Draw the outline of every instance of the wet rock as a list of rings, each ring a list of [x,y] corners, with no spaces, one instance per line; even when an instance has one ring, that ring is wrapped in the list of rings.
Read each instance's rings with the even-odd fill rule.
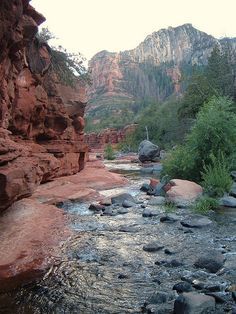
[[[140,189],[140,190],[144,192],[148,192],[150,188],[150,185],[146,183],[144,183],[144,185],[143,183]]]
[[[173,214],[168,214],[166,215],[165,215],[160,218],[160,222],[173,223],[179,220],[180,219],[177,215]]]
[[[157,242],[152,242],[143,246],[143,250],[149,252],[155,252],[159,251],[165,247],[159,244],[161,243]]]
[[[124,193],[111,197],[111,200],[112,204],[117,204],[122,205],[122,203],[126,200],[130,202],[135,203],[135,200],[131,194],[127,193]]]
[[[106,209],[105,206],[104,206],[100,204],[90,204],[89,209],[90,210],[97,212],[96,211],[98,212],[103,211]]]
[[[123,207],[125,208],[129,208],[135,206],[135,203],[128,200],[124,200],[122,204]]]
[[[103,210],[103,215],[106,216],[115,216],[117,213],[115,210],[110,207],[111,208],[107,207],[109,208],[105,208],[104,212]]]
[[[142,167],[140,170],[141,174],[145,175],[149,175],[153,173],[153,167],[151,166],[149,167]],[[149,187],[150,189],[150,186]]]
[[[217,302],[215,303],[226,303],[227,301],[226,294],[221,292],[222,293],[218,292],[209,292],[205,294],[213,297],[214,297],[215,301]]]
[[[224,197],[219,200],[219,204],[220,206],[229,207],[236,208],[236,198],[232,196],[226,196]]]
[[[148,304],[161,304],[167,302],[169,299],[169,294],[165,292],[158,292],[160,291],[156,292],[145,302]]]
[[[146,205],[145,204],[141,204],[140,208],[141,207],[142,208],[146,208]]]
[[[138,149],[138,157],[141,162],[150,161],[156,160],[160,155],[160,149],[159,147],[155,145],[151,142],[147,140],[145,140],[141,142]]]
[[[220,253],[217,251],[211,251],[202,256],[201,256],[195,261],[194,266],[198,268],[202,268],[206,269],[210,272],[212,273],[216,273],[217,271],[223,267],[224,261],[224,256]]]
[[[202,294],[200,294],[192,292],[184,292],[183,294],[178,297],[175,301],[174,306],[174,313],[177,314],[184,314],[182,313],[189,314],[197,314],[214,313],[215,311],[215,300],[213,297]]]
[[[155,210],[145,209],[142,214],[143,217],[154,217],[159,215],[159,212]]]
[[[121,232],[134,233],[138,231],[138,228],[134,226],[130,226],[124,225],[125,226],[120,226],[119,231]]]
[[[172,255],[176,253],[175,252],[168,249],[166,249],[165,248],[164,253],[168,255]]]
[[[125,273],[121,273],[118,275],[118,279],[128,279],[129,277],[129,275]]]
[[[201,228],[206,227],[212,224],[212,221],[208,218],[202,215],[189,215],[186,219],[182,220],[181,223],[184,227],[193,228]]]
[[[148,205],[153,205],[151,206],[155,205],[153,206],[158,205],[164,205],[166,201],[165,198],[166,197],[160,196],[155,197],[151,198],[148,202]]]
[[[127,208],[122,208],[118,209],[117,213],[121,215],[123,214],[127,214],[129,212]]]
[[[232,314],[236,314],[236,306],[233,306],[232,309]]]
[[[186,282],[182,281],[184,282],[180,282],[176,284],[173,286],[173,290],[175,290],[179,293],[188,292],[192,291],[192,287],[190,283]]]
[[[236,302],[236,291],[233,291],[232,293],[232,297],[235,302]]]
[[[185,180],[175,179],[170,181],[171,187],[166,193],[167,200],[168,200],[176,205],[176,206],[181,207],[187,207],[191,205],[202,193],[203,191],[201,186],[193,182]]]
[[[165,267],[174,268],[179,267],[184,265],[183,263],[175,259],[174,259],[170,261],[165,261],[164,264]]]

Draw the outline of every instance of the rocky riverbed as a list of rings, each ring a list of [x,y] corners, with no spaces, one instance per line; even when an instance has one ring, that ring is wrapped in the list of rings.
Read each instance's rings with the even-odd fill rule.
[[[62,206],[68,215],[70,226],[73,232],[69,239],[63,245],[63,257],[52,266],[41,280],[13,292],[0,295],[0,313],[126,313],[175,313],[213,313],[235,313],[236,287],[236,215],[234,211],[226,212],[212,212],[205,216],[197,214],[188,208],[181,208],[175,209],[170,206],[161,205],[158,198],[140,191],[140,186],[145,182],[149,182],[149,177],[139,176],[138,167],[132,165],[131,169],[123,162],[115,166],[116,171],[125,173],[131,183],[120,190],[112,190],[100,191],[107,197],[119,193],[129,193],[134,199],[128,199],[125,207],[116,202],[110,206],[107,202],[106,207],[88,209],[91,203],[64,202]],[[108,167],[114,168],[111,162]]]

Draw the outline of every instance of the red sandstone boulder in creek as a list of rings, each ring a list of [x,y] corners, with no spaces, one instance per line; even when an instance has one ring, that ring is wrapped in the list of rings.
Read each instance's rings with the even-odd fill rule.
[[[166,196],[168,200],[174,203],[178,206],[181,207],[185,207],[190,205],[202,194],[203,190],[201,186],[193,182],[186,180],[176,179],[170,180],[171,188],[166,192]]]
[[[52,257],[59,256],[60,252],[54,248],[59,246],[60,241],[68,237],[69,233],[65,226],[65,217],[62,210],[53,206],[43,205],[34,200],[26,199],[17,202],[4,212],[0,219],[0,291],[6,291],[14,288],[22,284],[30,281],[47,269],[53,261]]]

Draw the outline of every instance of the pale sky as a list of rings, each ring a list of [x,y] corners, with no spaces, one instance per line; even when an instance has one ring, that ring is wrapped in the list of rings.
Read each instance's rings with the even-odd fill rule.
[[[135,48],[138,44],[144,40],[146,36],[162,28],[173,27],[181,25],[185,23],[191,23],[195,27],[218,38],[227,36],[232,37],[236,37],[236,0],[32,0],[31,4],[46,17],[47,21],[41,26],[46,27],[60,39],[55,43],[60,44],[70,52],[81,52],[88,60],[96,53],[102,50],[106,50],[116,52]]]

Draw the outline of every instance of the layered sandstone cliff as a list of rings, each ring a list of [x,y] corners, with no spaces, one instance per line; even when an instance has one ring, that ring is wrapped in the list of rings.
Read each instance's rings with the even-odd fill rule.
[[[149,35],[143,42],[134,49],[117,53],[113,53],[106,51],[99,52],[90,60],[89,65],[93,84],[89,91],[89,97],[88,116],[95,121],[101,122],[103,117],[108,115],[113,116],[115,111],[118,115],[122,104],[127,103],[126,109],[132,110],[131,105],[138,102],[142,103],[146,101],[160,101],[164,100],[171,95],[181,95],[184,87],[183,82],[183,77],[187,77],[191,74],[193,66],[203,66],[207,64],[207,61],[214,47],[217,46],[223,49],[226,46],[231,46],[236,49],[236,39],[225,39],[219,40],[195,28],[190,24],[185,24],[175,28],[162,29]],[[120,115],[124,112],[121,110]]]
[[[46,19],[32,8],[28,0],[1,0],[0,5],[0,210],[5,209],[17,199],[30,195],[39,184],[59,176],[73,174],[83,169],[86,155],[87,147],[83,140],[84,119],[83,118],[86,101],[85,86],[79,81],[76,89],[61,85],[51,67],[51,60],[50,47],[45,43],[40,43],[35,36],[38,30],[38,26]]]

